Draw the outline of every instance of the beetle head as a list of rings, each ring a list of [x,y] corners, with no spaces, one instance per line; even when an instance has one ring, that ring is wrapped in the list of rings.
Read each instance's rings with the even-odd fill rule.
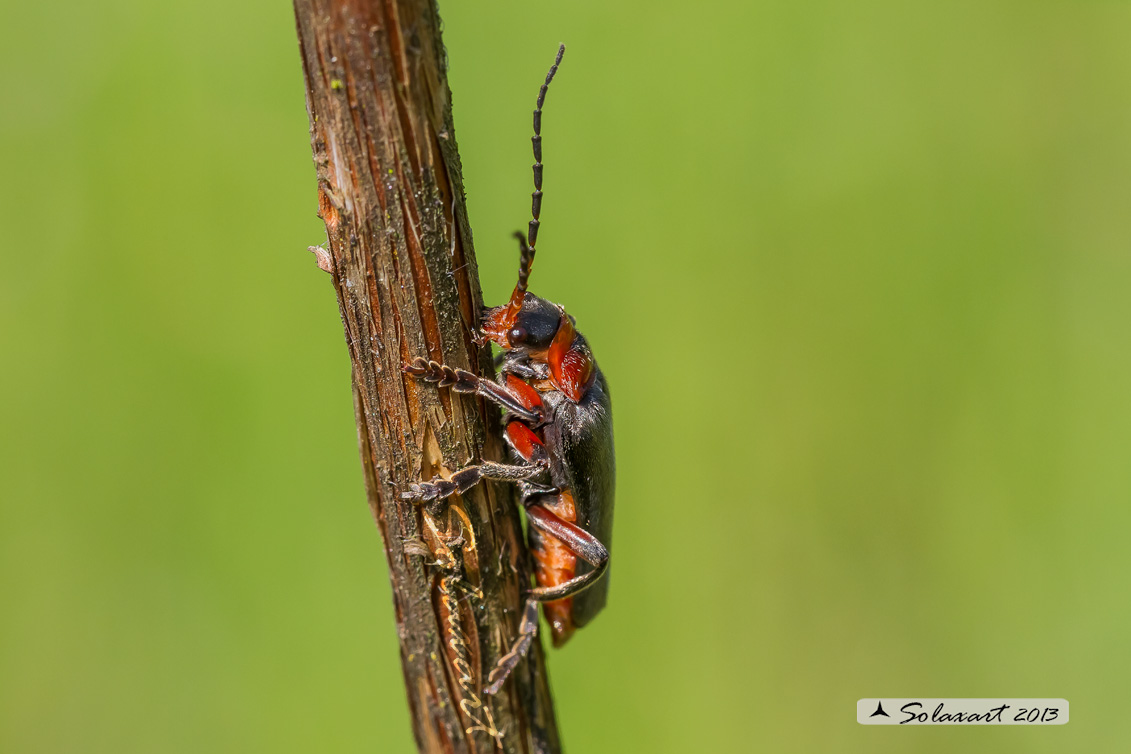
[[[483,335],[503,348],[543,358],[553,342],[561,324],[563,313],[560,307],[524,290],[518,309],[512,308],[513,302],[486,310],[482,328]]]
[[[509,304],[490,309],[485,314],[482,334],[508,351],[516,352],[548,365],[550,369],[550,382],[572,402],[579,403],[594,380],[595,366],[587,342],[576,331],[573,319],[559,306],[528,292],[524,294],[521,307],[513,316]]]

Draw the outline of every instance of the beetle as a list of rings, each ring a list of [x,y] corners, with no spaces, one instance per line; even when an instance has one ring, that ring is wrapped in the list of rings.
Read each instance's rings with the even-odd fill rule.
[[[526,235],[516,231],[520,253],[518,280],[508,303],[485,310],[476,339],[481,344],[494,341],[501,349],[497,382],[420,357],[403,367],[405,372],[460,393],[475,393],[505,409],[504,424],[510,464],[483,462],[459,470],[447,478],[414,484],[401,498],[431,505],[487,479],[517,483],[527,518],[529,549],[534,558],[536,586],[528,591],[517,639],[489,673],[485,693],[495,694],[527,651],[538,631],[538,606],[542,604],[555,648],[565,643],[576,629],[587,624],[606,603],[615,484],[615,460],[609,387],[574,319],[561,307],[527,291],[537,240],[542,199],[541,115],[545,97],[566,49],[562,44],[539,92],[533,114],[533,172],[532,215]]]

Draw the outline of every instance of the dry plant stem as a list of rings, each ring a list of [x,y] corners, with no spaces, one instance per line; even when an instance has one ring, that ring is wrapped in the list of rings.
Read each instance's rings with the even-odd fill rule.
[[[400,367],[419,355],[481,374],[491,373],[489,354],[469,337],[481,310],[481,295],[468,228],[436,7],[432,0],[295,0],[319,193],[319,213],[327,226],[328,250],[314,250],[320,265],[332,273],[352,364],[356,419],[368,499],[383,536],[393,590],[406,691],[418,746],[422,752],[559,752],[560,748],[541,648],[537,643],[498,697],[486,698],[481,692],[486,673],[515,637],[521,612],[520,585],[529,582],[518,509],[509,487],[482,483],[446,508],[425,510],[398,497],[413,482],[450,472],[477,458],[501,459],[498,411],[475,396],[463,396],[413,380]]]

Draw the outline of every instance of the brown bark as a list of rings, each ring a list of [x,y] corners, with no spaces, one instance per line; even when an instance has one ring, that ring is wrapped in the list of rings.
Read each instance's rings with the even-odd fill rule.
[[[468,225],[438,18],[433,0],[295,0],[319,193],[319,214],[326,223],[329,250],[318,250],[319,264],[332,274],[350,353],[360,450],[368,498],[383,537],[392,584],[405,685],[417,743],[423,752],[556,752],[560,750],[541,647],[537,642],[497,698],[482,695],[483,678],[516,635],[521,604],[520,584],[530,583],[519,517],[511,488],[484,483],[437,510],[423,509],[398,497],[412,482],[447,474],[479,458],[501,458],[498,411],[478,399],[429,386],[403,374],[400,367],[419,355],[485,375],[491,372],[489,353],[470,339],[483,305]]]

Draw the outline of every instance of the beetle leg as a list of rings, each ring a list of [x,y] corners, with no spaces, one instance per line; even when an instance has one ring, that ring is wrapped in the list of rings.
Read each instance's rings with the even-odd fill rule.
[[[412,483],[409,491],[402,493],[401,499],[422,502],[432,502],[465,492],[484,479],[491,479],[518,482],[535,477],[545,472],[546,467],[540,464],[520,465],[508,465],[489,462],[484,462],[479,465],[468,466],[456,472],[448,479],[438,478],[430,482]]]
[[[507,354],[501,354],[504,358],[495,365],[500,374],[500,382],[504,382],[506,374],[511,374],[524,379],[549,379],[551,373],[547,364],[539,362],[532,362],[527,359],[506,359]]]
[[[540,602],[549,602],[574,596],[589,587],[601,577],[608,567],[609,555],[607,548],[594,536],[577,526],[562,519],[541,505],[535,503],[527,506],[528,521],[538,530],[560,540],[573,553],[593,566],[593,570],[555,587],[542,587],[530,589],[526,603],[518,637],[509,651],[498,660],[488,677],[488,684],[484,689],[485,694],[494,694],[498,692],[509,675],[526,654],[538,630],[537,607]]]
[[[452,367],[419,357],[412,362],[401,367],[404,372],[418,376],[431,383],[438,383],[440,387],[451,387],[456,393],[477,394],[494,402],[523,419],[534,422],[541,422],[543,413],[537,409],[527,408],[518,395],[504,385],[480,378],[468,371]]]
[[[595,536],[574,524],[564,520],[540,504],[532,504],[527,507],[527,516],[530,524],[542,532],[550,535],[561,541],[572,553],[593,566],[593,570],[553,587],[540,587],[530,590],[531,598],[541,602],[549,602],[573,596],[588,588],[602,576],[608,567],[609,555],[607,548]]]
[[[520,498],[524,507],[531,505],[535,499],[544,495],[556,495],[560,493],[560,489],[556,487],[523,480],[518,483]]]
[[[488,676],[488,683],[484,690],[485,694],[492,695],[498,692],[507,678],[520,661],[527,653],[538,630],[538,601],[532,598],[527,600],[519,628],[519,637],[508,652],[499,660]]]

